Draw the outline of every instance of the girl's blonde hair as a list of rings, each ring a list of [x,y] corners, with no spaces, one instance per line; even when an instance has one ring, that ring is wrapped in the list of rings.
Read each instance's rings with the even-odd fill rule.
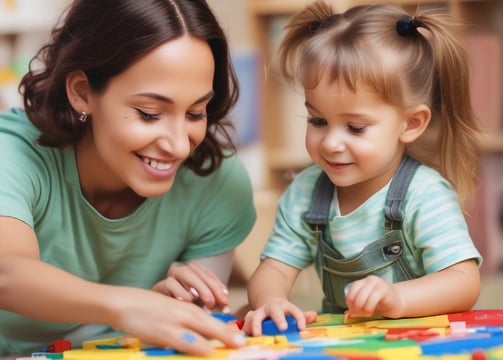
[[[409,154],[427,165],[432,166],[450,181],[459,194],[460,200],[464,200],[474,191],[477,184],[478,156],[477,142],[479,131],[470,101],[469,76],[469,63],[461,35],[461,27],[453,22],[445,12],[436,8],[418,9],[416,16],[411,18],[401,8],[391,5],[368,5],[356,6],[341,14],[335,14],[330,6],[321,1],[316,1],[292,18],[286,28],[287,32],[280,45],[279,60],[280,72],[290,81],[300,81],[305,88],[316,84],[306,84],[307,73],[315,69],[327,70],[334,81],[344,81],[349,89],[355,90],[359,82],[369,85],[390,104],[405,108],[425,104],[431,109],[432,117],[427,130],[423,136],[406,149]],[[400,19],[400,25],[408,25],[408,29],[396,31]]]

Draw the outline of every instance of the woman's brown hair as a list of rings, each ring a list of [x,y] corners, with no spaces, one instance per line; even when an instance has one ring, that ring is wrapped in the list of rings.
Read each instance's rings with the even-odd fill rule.
[[[207,106],[208,124],[205,139],[186,161],[185,165],[201,176],[209,174],[219,166],[224,157],[235,152],[236,148],[229,133],[233,126],[225,117],[237,101],[239,93],[237,79],[232,66],[228,42],[223,31],[205,0],[75,0],[67,10],[59,25],[53,29],[50,41],[41,48],[31,63],[29,72],[21,79],[20,87],[27,116],[40,131],[39,143],[44,146],[64,147],[77,145],[85,130],[68,100],[65,85],[66,77],[71,71],[82,70],[87,76],[92,90],[96,92],[103,91],[111,78],[125,70],[137,60],[159,45],[187,34],[207,41],[214,56],[215,72],[213,81],[214,97]]]

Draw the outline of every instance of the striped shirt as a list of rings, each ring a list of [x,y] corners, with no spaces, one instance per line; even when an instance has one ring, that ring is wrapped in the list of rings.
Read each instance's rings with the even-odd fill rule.
[[[403,226],[404,236],[416,260],[408,258],[413,270],[419,275],[436,272],[459,262],[469,259],[475,259],[480,266],[482,259],[469,234],[466,222],[455,192],[450,183],[435,170],[420,164],[408,188],[405,201]],[[315,183],[322,170],[318,166],[314,165],[298,174],[282,196],[278,205],[274,228],[260,258],[273,258],[297,268],[303,269],[315,262],[317,250],[309,226],[302,220],[302,216],[309,208]],[[384,233],[384,204],[389,186],[389,182],[354,211],[344,216],[339,214],[336,192],[330,209],[329,224],[332,237],[332,246],[346,258],[356,255],[368,244],[380,238]],[[319,273],[319,264],[315,265]]]

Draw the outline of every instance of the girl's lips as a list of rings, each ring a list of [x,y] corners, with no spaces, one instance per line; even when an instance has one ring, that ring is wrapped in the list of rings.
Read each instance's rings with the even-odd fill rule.
[[[327,162],[327,164],[331,167],[329,168],[337,169],[341,169],[346,168],[351,165],[353,164],[349,162]]]

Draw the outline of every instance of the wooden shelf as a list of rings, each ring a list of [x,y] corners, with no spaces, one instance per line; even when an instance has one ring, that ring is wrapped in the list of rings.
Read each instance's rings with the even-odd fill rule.
[[[287,149],[278,149],[268,152],[267,158],[270,168],[276,171],[295,171],[303,169],[311,164],[312,162],[310,158],[306,153],[298,151],[293,152]]]
[[[479,140],[479,145],[482,153],[490,154],[493,153],[498,153],[503,154],[503,131],[496,133],[487,133],[483,134]]]
[[[39,16],[35,14],[28,15],[6,14],[0,14],[0,35],[12,35],[24,33],[43,31],[47,31],[53,26],[56,19],[53,17]]]
[[[35,0],[30,3],[25,1],[14,2],[12,8],[7,9],[4,7],[0,9],[0,35],[17,35],[25,33],[32,33],[41,31],[48,32],[55,24],[61,12],[70,0]]]
[[[292,14],[301,10],[308,4],[312,3],[312,0],[251,0],[249,8],[252,13],[256,16],[272,16]],[[419,2],[421,5],[430,4],[436,4],[456,6],[462,3],[477,3],[486,2],[491,0],[423,0]],[[354,5],[367,4],[373,0],[330,0],[329,2],[333,5],[335,9],[344,9]],[[388,2],[406,6],[417,6],[419,0],[388,0]],[[492,0],[495,2],[501,0]],[[383,1],[375,1],[376,3]]]

